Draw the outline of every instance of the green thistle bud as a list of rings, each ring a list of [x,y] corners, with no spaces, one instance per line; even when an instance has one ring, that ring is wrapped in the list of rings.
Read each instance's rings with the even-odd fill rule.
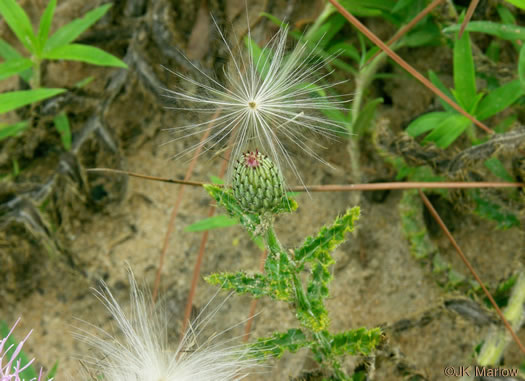
[[[251,213],[262,214],[266,212],[274,212],[282,202],[284,195],[283,178],[280,169],[265,155],[257,151],[253,152],[247,152],[242,155],[235,165],[233,177],[233,190],[234,196],[239,203],[246,211]]]

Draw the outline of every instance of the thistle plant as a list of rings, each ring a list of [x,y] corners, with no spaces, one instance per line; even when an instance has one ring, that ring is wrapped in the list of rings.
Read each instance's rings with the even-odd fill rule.
[[[121,338],[99,329],[100,335],[89,334],[83,331],[76,336],[92,347],[98,354],[92,358],[87,358],[86,362],[91,365],[96,376],[108,381],[128,381],[132,380],[149,381],[224,381],[235,380],[245,377],[256,364],[254,359],[245,356],[249,349],[242,345],[230,346],[219,338],[220,334],[211,337],[202,344],[199,335],[204,327],[216,316],[217,308],[192,327],[175,346],[168,342],[167,331],[168,318],[164,311],[157,309],[149,296],[138,287],[132,275],[130,275],[130,292],[131,312],[126,314],[106,285],[96,294],[110,312],[122,334]]]
[[[329,284],[332,279],[330,267],[334,262],[331,252],[345,240],[345,234],[354,230],[360,212],[358,207],[350,209],[342,216],[338,217],[330,226],[322,228],[316,237],[306,237],[302,246],[293,250],[287,250],[280,244],[273,226],[273,217],[280,212],[293,212],[297,207],[295,201],[284,196],[276,200],[273,196],[275,191],[283,189],[282,178],[274,170],[273,163],[260,152],[256,151],[242,154],[237,163],[232,189],[209,185],[205,186],[210,195],[247,229],[251,234],[263,236],[268,253],[264,268],[265,274],[249,274],[243,271],[235,273],[215,273],[206,278],[209,283],[219,285],[222,289],[232,290],[240,294],[250,294],[255,298],[266,297],[289,304],[300,326],[284,332],[276,332],[272,336],[258,339],[252,346],[253,354],[256,358],[279,357],[286,351],[295,352],[302,348],[308,348],[320,366],[326,378],[341,380],[350,379],[342,365],[343,355],[369,355],[382,342],[382,335],[379,328],[368,329],[362,328],[333,334],[329,329],[330,322],[324,300],[329,296]]]

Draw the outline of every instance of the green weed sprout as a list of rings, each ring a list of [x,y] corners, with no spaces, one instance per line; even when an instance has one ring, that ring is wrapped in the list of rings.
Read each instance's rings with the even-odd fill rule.
[[[80,61],[96,65],[126,68],[127,66],[124,62],[99,48],[72,42],[97,21],[109,10],[112,4],[107,4],[94,9],[83,16],[63,26],[50,36],[49,34],[57,1],[50,0],[41,17],[36,34],[27,13],[17,4],[16,0],[1,0],[0,5],[0,14],[28,53],[23,55],[5,41],[0,38],[0,55],[4,60],[0,65],[0,80],[8,78],[14,75],[18,75],[31,86],[30,90],[11,91],[0,95],[0,114],[52,97],[67,90],[59,88],[41,88],[41,65],[44,60],[67,60]],[[19,134],[29,126],[28,120],[12,124],[0,124],[0,140]],[[69,149],[71,145],[71,139],[68,124],[64,114],[55,119],[56,128],[60,132],[65,149]]]
[[[329,296],[329,284],[332,279],[330,268],[334,261],[330,253],[345,240],[346,233],[353,231],[360,212],[358,207],[350,209],[330,225],[321,229],[317,236],[306,238],[302,246],[292,251],[282,247],[273,228],[273,217],[279,213],[296,211],[297,203],[283,193],[282,178],[271,161],[262,152],[246,152],[238,159],[234,174],[232,188],[221,187],[214,185],[205,185],[206,190],[223,208],[252,234],[261,236],[269,253],[265,263],[263,274],[249,274],[243,271],[234,273],[215,273],[205,278],[208,282],[240,294],[250,294],[255,298],[266,297],[289,304],[300,325],[285,332],[276,332],[271,337],[260,338],[252,345],[253,355],[258,358],[279,357],[286,351],[295,352],[302,348],[308,348],[327,376],[335,380],[344,380],[349,379],[342,366],[342,358],[346,355],[370,355],[383,339],[379,328],[368,329],[362,328],[333,334],[329,329],[330,322],[324,300]]]

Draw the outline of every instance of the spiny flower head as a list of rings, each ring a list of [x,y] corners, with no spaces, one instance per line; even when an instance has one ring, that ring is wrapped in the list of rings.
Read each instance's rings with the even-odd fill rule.
[[[202,83],[181,73],[171,72],[179,78],[197,89],[193,94],[180,89],[167,91],[181,105],[172,108],[197,113],[207,113],[210,117],[205,121],[171,129],[175,132],[180,130],[183,134],[172,141],[194,135],[200,136],[211,127],[208,137],[176,156],[177,157],[205,145],[207,150],[229,141],[232,147],[229,174],[230,180],[235,161],[243,152],[257,148],[268,156],[278,168],[282,168],[283,164],[291,169],[300,181],[300,176],[286,146],[294,146],[325,163],[313,150],[310,143],[320,145],[306,133],[311,132],[333,138],[345,131],[344,126],[339,123],[329,119],[323,114],[335,109],[342,109],[347,100],[340,100],[335,96],[327,95],[327,91],[339,83],[331,84],[324,83],[332,72],[320,74],[322,69],[330,59],[321,59],[313,53],[318,46],[308,48],[303,44],[299,44],[287,55],[286,43],[288,28],[284,27],[279,30],[262,50],[255,46],[248,31],[247,43],[249,47],[247,57],[240,53],[235,53],[219,30],[222,39],[230,56],[230,70],[225,70],[225,83],[221,83],[190,62],[206,79],[207,83]]]
[[[88,344],[101,355],[87,360],[93,366],[97,376],[102,376],[105,381],[220,381],[238,380],[246,376],[249,368],[254,366],[255,360],[246,358],[247,350],[244,346],[230,347],[214,339],[201,346],[197,344],[196,337],[202,324],[191,329],[176,346],[169,345],[167,337],[167,327],[168,319],[156,309],[151,300],[138,287],[132,276],[130,276],[131,290],[131,313],[126,315],[105,284],[97,293],[112,315],[122,335],[121,340],[100,329],[101,337],[84,332],[78,335],[79,339]],[[202,322],[207,323],[213,317],[213,313]]]
[[[19,358],[24,344],[32,333],[32,329],[27,335],[14,349],[9,358],[7,353],[13,348],[14,344],[7,346],[8,341],[14,330],[20,320],[20,317],[15,323],[6,337],[0,340],[0,381],[28,381],[21,378],[22,372],[28,368],[34,362],[34,358],[22,367],[21,363],[21,359]],[[42,377],[42,370],[41,368],[38,378],[33,378],[31,381],[35,380],[40,381]],[[4,364],[4,360],[8,361]]]
[[[283,181],[281,172],[268,157],[257,150],[243,153],[236,163],[234,170],[232,187],[234,196],[241,206],[248,212],[259,214],[266,212],[273,212],[276,208],[282,204],[284,195]]]

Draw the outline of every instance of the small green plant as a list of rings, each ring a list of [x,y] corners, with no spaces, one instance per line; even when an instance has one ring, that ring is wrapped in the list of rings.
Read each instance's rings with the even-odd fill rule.
[[[360,212],[358,207],[349,210],[334,221],[332,225],[322,228],[316,236],[306,238],[302,246],[293,250],[287,250],[280,244],[273,226],[273,219],[276,214],[284,212],[293,212],[297,207],[296,202],[282,193],[278,202],[268,188],[282,189],[282,177],[272,175],[265,167],[272,166],[267,158],[261,159],[262,155],[258,152],[245,153],[238,161],[238,166],[242,166],[243,170],[236,169],[236,175],[233,181],[233,189],[211,185],[204,186],[209,194],[235,219],[252,234],[261,236],[269,253],[265,263],[263,274],[249,274],[243,271],[234,273],[216,273],[205,278],[208,282],[240,294],[250,294],[255,298],[266,297],[289,304],[299,322],[299,327],[276,333],[269,337],[259,339],[252,346],[253,355],[262,359],[266,357],[279,357],[286,351],[295,352],[302,348],[308,348],[324,371],[329,370],[326,376],[335,380],[344,380],[349,379],[342,365],[342,358],[346,355],[370,355],[382,340],[381,330],[377,328],[370,329],[362,328],[333,334],[329,329],[330,322],[324,300],[329,296],[329,284],[332,279],[330,268],[334,261],[330,253],[345,240],[346,233],[353,231]],[[247,205],[247,199],[260,201]]]
[[[0,13],[27,52],[23,55],[5,41],[0,38],[0,55],[4,60],[0,65],[0,80],[18,75],[31,86],[30,90],[11,91],[0,95],[0,114],[52,97],[67,90],[59,88],[43,88],[41,81],[41,64],[46,60],[67,60],[80,61],[96,65],[126,68],[127,64],[110,54],[96,47],[72,42],[109,11],[111,4],[101,6],[89,12],[82,17],[63,26],[49,36],[57,0],[50,0],[41,17],[36,34],[28,16],[15,0],[2,0],[0,4]],[[17,136],[30,126],[29,119],[13,124],[0,124],[0,140],[13,136]],[[63,145],[68,150],[71,146],[71,133],[65,114],[61,114],[54,119],[55,125],[61,136]]]
[[[467,31],[460,39],[456,38],[453,51],[454,59],[454,89],[448,90],[435,73],[430,71],[429,76],[433,83],[451,98],[455,100],[465,111],[482,121],[487,119],[506,109],[516,102],[525,92],[519,79],[513,80],[498,87],[487,93],[477,91],[476,75],[469,34]],[[441,148],[445,148],[452,144],[463,132],[467,132],[472,143],[477,144],[481,142],[477,137],[471,121],[451,108],[451,106],[440,100],[445,110],[426,114],[416,119],[407,127],[406,132],[410,135],[415,137],[427,133],[422,143],[432,142]]]

